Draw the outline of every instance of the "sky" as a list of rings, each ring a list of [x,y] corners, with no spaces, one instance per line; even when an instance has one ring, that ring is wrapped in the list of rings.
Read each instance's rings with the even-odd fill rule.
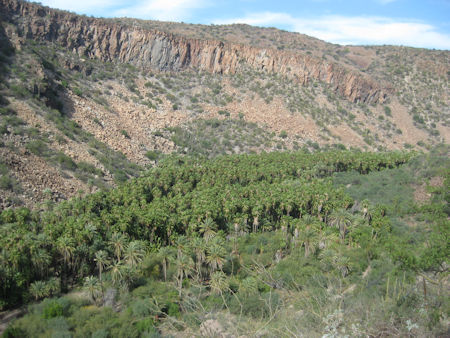
[[[124,17],[203,24],[221,24],[244,23],[256,26],[273,27],[309,35],[333,43],[344,45],[397,45],[450,50],[450,0],[278,0],[274,1],[260,0],[126,0],[40,0],[43,5],[98,17]]]

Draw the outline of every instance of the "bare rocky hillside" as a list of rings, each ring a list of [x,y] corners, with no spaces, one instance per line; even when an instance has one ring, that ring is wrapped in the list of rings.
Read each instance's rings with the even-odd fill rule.
[[[125,19],[96,19],[17,0],[0,0],[0,135],[0,208],[47,201],[38,207],[49,208],[53,201],[109,187],[135,176],[170,153],[212,157],[220,154],[300,149],[315,150],[326,147],[368,149],[410,149],[425,150],[433,144],[450,141],[449,98],[450,52],[389,46],[370,47],[333,45],[301,34],[244,25],[208,26]]]

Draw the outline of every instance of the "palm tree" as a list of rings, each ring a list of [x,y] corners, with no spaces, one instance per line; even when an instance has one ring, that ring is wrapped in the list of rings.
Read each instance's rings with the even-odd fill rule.
[[[60,281],[58,278],[52,277],[54,278],[50,278],[46,283],[49,295],[54,295],[60,292]]]
[[[318,233],[318,248],[321,250],[327,249],[333,243],[337,243],[339,240],[339,236],[331,229],[325,229],[325,230]]]
[[[87,223],[85,226],[85,231],[89,240],[92,241],[92,240],[97,233],[97,227],[91,223]]]
[[[68,269],[71,265],[71,261],[74,250],[75,250],[74,245],[74,240],[66,235],[58,238],[56,242],[56,246],[58,250],[63,257],[63,260],[64,264],[62,270],[62,280],[61,278],[63,289],[65,289],[67,285],[67,281]]]
[[[252,232],[256,233],[260,224],[259,218],[261,213],[262,213],[262,207],[258,205],[252,211],[253,215],[252,230]]]
[[[57,239],[56,245],[58,250],[61,254],[62,254],[64,262],[66,265],[70,265],[71,258],[74,250],[74,240],[71,238],[67,236],[62,236]]]
[[[103,250],[96,251],[94,260],[97,264],[97,267],[99,271],[99,276],[100,284],[102,281],[102,274],[103,270],[108,263],[109,261],[107,252]]]
[[[189,249],[189,243],[187,237],[183,235],[181,235],[176,237],[174,245],[176,246],[177,250],[177,257],[179,257]]]
[[[312,225],[318,223],[319,220],[318,220],[317,216],[315,216],[308,214],[306,214],[301,217],[302,222],[307,225]]]
[[[95,259],[94,260],[96,261],[98,270],[99,270],[99,279],[101,288],[102,296],[103,298],[104,296],[104,292],[102,278],[102,274],[103,270],[108,263],[109,261],[107,252],[103,250],[99,250],[95,255]]]
[[[114,285],[116,285],[121,282],[123,275],[122,273],[123,269],[123,264],[120,262],[117,261],[109,265],[109,271],[110,271],[113,284]]]
[[[306,226],[301,232],[299,236],[304,246],[305,250],[305,257],[308,257],[310,254],[315,252],[318,241],[317,231],[311,226]]]
[[[352,215],[351,222],[351,226],[348,230],[349,246],[356,246],[360,247],[360,243],[354,241],[355,234],[356,234],[361,231],[357,229],[360,228],[367,226],[369,221],[363,218],[362,215],[356,214]]]
[[[94,276],[89,276],[85,278],[84,286],[85,288],[88,292],[92,300],[92,301],[96,302],[96,300],[98,296],[100,290],[99,289],[98,279]]]
[[[239,293],[241,293],[245,295],[246,296],[252,295],[258,292],[258,284],[256,278],[252,277],[248,277],[244,279],[243,279],[240,284],[239,287]]]
[[[328,270],[331,267],[337,270],[341,273],[343,277],[346,277],[350,271],[350,259],[343,254],[339,249],[339,251],[332,248],[327,248],[320,253],[319,258],[324,267]]]
[[[136,266],[143,260],[145,251],[143,247],[143,245],[141,241],[131,241],[127,246],[125,252],[125,259],[127,263],[128,264],[132,267]]]
[[[339,254],[334,261],[334,265],[336,269],[340,271],[342,275],[342,277],[346,277],[349,274],[350,270],[350,260],[348,257],[344,256],[341,254]]]
[[[127,239],[125,235],[117,232],[114,232],[111,237],[111,239],[109,243],[112,247],[116,256],[117,261],[120,262],[122,254],[124,252],[127,241]]]
[[[45,281],[34,281],[36,282],[30,284],[30,288],[29,289],[30,293],[34,296],[36,301],[49,295],[49,291],[47,285]]]
[[[173,247],[167,246],[163,247],[161,247],[158,252],[158,253],[162,260],[163,269],[164,281],[168,280],[167,279],[167,270],[169,267],[169,263],[172,259],[174,256],[174,251]]]
[[[330,225],[335,227],[339,229],[340,237],[342,241],[344,240],[347,230],[347,229],[351,224],[351,214],[347,212],[347,211],[343,209],[341,209],[334,211],[330,216]]]
[[[134,281],[137,277],[137,273],[136,268],[135,268],[130,265],[126,264],[121,267],[121,281],[120,285],[123,290],[128,290],[128,288]]]
[[[324,270],[329,271],[333,265],[334,264],[334,260],[336,256],[336,252],[337,251],[332,248],[326,248],[320,252],[318,256],[320,263],[324,269]]]
[[[206,259],[206,243],[203,237],[194,237],[191,242],[191,247],[193,252],[194,252],[196,260],[196,266],[197,274],[198,278],[201,278],[201,270],[202,266]]]
[[[179,295],[181,298],[181,293],[183,281],[183,278],[188,276],[192,270],[194,263],[191,257],[188,256],[184,254],[180,255],[182,256],[177,257],[176,263],[177,267],[177,282],[179,290]]]
[[[31,260],[34,267],[38,272],[40,277],[44,277],[46,271],[51,262],[51,258],[50,254],[46,250],[42,248],[39,248],[31,254]]]
[[[368,219],[370,221],[372,216],[370,210],[370,204],[368,200],[366,199],[364,199],[361,203],[362,210],[363,214],[363,218]]]
[[[226,275],[221,271],[217,271],[211,274],[210,283],[209,282],[212,291],[220,295],[223,301],[225,307],[228,309],[228,307],[224,297],[223,292],[229,288],[229,284]]]
[[[212,271],[216,271],[218,268],[221,269],[225,261],[226,251],[224,247],[219,243],[217,242],[213,242],[207,249],[207,254],[206,259],[207,263],[211,266]]]
[[[204,238],[206,242],[209,242],[216,234],[217,230],[217,226],[212,219],[208,217],[204,221],[199,227],[199,232],[202,233]]]

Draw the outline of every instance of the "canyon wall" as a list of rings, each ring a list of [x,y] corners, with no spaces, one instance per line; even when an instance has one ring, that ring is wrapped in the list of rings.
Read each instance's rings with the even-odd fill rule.
[[[349,70],[344,67],[304,54],[258,48],[212,40],[191,39],[169,33],[118,24],[112,19],[97,19],[48,8],[38,4],[15,0],[0,0],[1,20],[15,25],[20,36],[31,39],[51,41],[81,55],[106,61],[128,63],[141,67],[164,71],[179,71],[189,68],[217,73],[228,74],[237,73],[245,67],[284,75],[295,79],[304,85],[311,81],[317,80],[329,84],[334,91],[353,102],[377,103],[383,102],[392,91],[388,86],[378,83],[365,74]]]

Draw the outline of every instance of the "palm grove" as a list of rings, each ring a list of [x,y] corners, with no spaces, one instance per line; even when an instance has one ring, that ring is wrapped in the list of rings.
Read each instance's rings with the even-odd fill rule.
[[[415,289],[415,280],[421,275],[429,284],[427,309],[424,332],[436,328],[448,309],[440,294],[448,256],[448,189],[448,175],[442,190],[434,189],[431,203],[410,208],[430,224],[414,240],[391,221],[392,206],[352,198],[342,186],[334,184],[333,177],[340,174],[351,174],[363,178],[377,173],[390,172],[419,161],[417,154],[400,152],[374,153],[337,151],[308,154],[303,152],[229,156],[208,160],[170,157],[143,176],[113,189],[56,204],[46,203],[41,210],[32,211],[25,208],[3,210],[0,217],[1,275],[1,306],[6,309],[20,304],[59,295],[82,286],[99,315],[109,307],[103,307],[111,290],[127,296],[121,305],[132,309],[109,313],[113,321],[106,334],[135,336],[159,332],[158,327],[170,324],[172,329],[198,328],[200,314],[222,311],[232,314],[262,320],[276,316],[287,304],[286,294],[311,294],[300,307],[308,310],[309,324],[317,330],[340,331],[342,327],[327,324],[321,311],[330,301],[323,293],[326,288],[355,284],[368,298],[375,296],[384,304],[393,298],[396,308],[403,308],[414,290],[414,297],[425,296]],[[33,332],[27,321],[34,316],[50,319],[59,318],[67,323],[65,331],[82,336],[89,325],[74,320],[84,308],[79,304],[70,308],[61,301],[64,297],[44,301],[44,309],[30,313],[9,330],[24,334]],[[399,318],[392,330],[406,327],[406,318]],[[38,327],[43,333],[57,330],[43,324]],[[368,271],[377,274],[369,285]],[[91,328],[90,335],[105,328]],[[345,305],[333,303],[339,311]],[[146,309],[135,310],[139,303]],[[381,320],[372,325],[374,331]],[[131,314],[133,321],[125,320]]]

